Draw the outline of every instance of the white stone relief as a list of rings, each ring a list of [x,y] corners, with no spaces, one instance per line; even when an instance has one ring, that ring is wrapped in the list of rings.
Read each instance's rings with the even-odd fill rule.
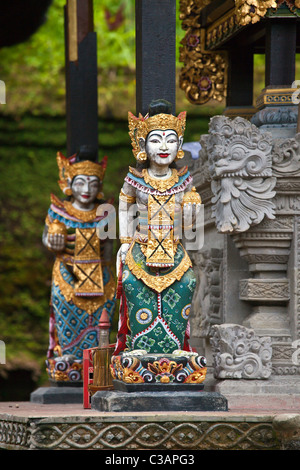
[[[271,361],[272,355],[271,337],[258,337],[253,330],[237,324],[212,325],[210,341],[212,348],[214,363],[214,374],[216,379],[266,379],[270,377],[272,370],[272,365]]]
[[[201,143],[208,156],[213,196],[212,201],[212,214],[215,219],[217,230],[222,233],[235,233],[247,231],[251,226],[258,224],[266,217],[274,220],[275,206],[273,200],[275,193],[274,188],[277,180],[272,174],[272,134],[262,132],[247,120],[239,117],[232,120],[225,116],[215,116],[210,120],[209,135],[203,136]]]
[[[294,138],[284,139],[280,139],[275,141],[273,149],[273,174],[280,177],[296,176],[300,176],[300,134],[296,134]]]

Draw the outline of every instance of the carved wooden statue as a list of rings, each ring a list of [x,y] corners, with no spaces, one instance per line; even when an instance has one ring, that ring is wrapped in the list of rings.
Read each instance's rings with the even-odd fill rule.
[[[200,383],[204,380],[206,371],[204,358],[193,351],[189,344],[189,314],[196,281],[194,275],[190,259],[181,241],[181,233],[182,211],[195,212],[201,201],[192,184],[192,178],[187,168],[177,169],[174,162],[184,156],[182,146],[186,117],[185,112],[176,117],[170,114],[170,103],[159,100],[151,103],[148,116],[136,118],[129,112],[129,126],[134,155],[140,165],[136,168],[130,167],[120,194],[119,211],[119,219],[121,247],[118,254],[119,275],[121,291],[121,306],[117,344],[112,363],[112,371],[114,378],[127,383],[153,382]],[[130,217],[137,212],[139,218]]]
[[[103,202],[102,183],[106,168],[106,158],[100,163],[96,162],[96,154],[84,145],[77,154],[67,159],[60,153],[56,154],[60,177],[59,186],[67,197],[64,201],[51,194],[51,203],[46,220],[43,236],[43,244],[55,254],[55,259],[52,276],[50,326],[50,340],[47,363],[47,369],[50,379],[57,381],[82,381],[82,362],[83,350],[98,346],[99,334],[99,320],[103,309],[106,308],[111,318],[115,304],[115,282],[111,266],[111,244],[110,240],[101,241],[97,235],[97,226],[105,218],[96,211]]]

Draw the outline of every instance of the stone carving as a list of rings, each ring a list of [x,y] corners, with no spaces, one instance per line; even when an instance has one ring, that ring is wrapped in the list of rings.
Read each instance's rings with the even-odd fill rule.
[[[210,120],[209,136],[201,140],[201,145],[206,147],[206,152],[209,159],[209,169],[212,180],[211,185],[213,194],[212,203],[212,214],[215,219],[217,230],[222,233],[244,232],[252,226],[260,223],[266,217],[274,219],[275,206],[272,200],[275,195],[274,188],[277,180],[272,174],[272,137],[270,133],[263,133],[246,119],[239,117],[232,120],[225,116],[215,116]]]
[[[214,325],[211,330],[211,342],[214,360],[214,370],[215,378],[224,379],[267,379],[271,375],[272,369],[271,358],[272,356],[271,337],[257,337],[254,330],[246,328],[240,325],[232,324],[223,324],[221,325]]]
[[[288,301],[290,297],[289,288],[289,279],[246,279],[240,281],[240,300],[256,300],[274,302],[274,300],[279,301]]]
[[[19,450],[106,450],[113,451],[126,450],[163,449],[168,451],[181,449],[192,450],[266,450],[279,449],[279,443],[274,432],[272,423],[268,417],[264,420],[257,422],[246,417],[241,423],[231,418],[224,422],[224,417],[212,416],[207,420],[202,416],[198,418],[188,414],[185,418],[183,414],[180,420],[164,416],[152,418],[140,416],[133,420],[132,416],[117,418],[90,417],[44,418],[24,418],[4,415],[0,419],[0,449]]]
[[[221,282],[222,277],[221,273],[222,265],[222,250],[216,249],[212,249],[204,252],[198,253],[191,255],[197,280],[197,285],[193,300],[193,306],[191,318],[191,328],[193,332],[193,336],[200,337],[205,337],[209,335],[211,324],[221,323]]]
[[[300,176],[300,134],[296,134],[295,138],[285,139],[279,139],[275,141],[273,149],[273,174],[280,177]]]
[[[284,123],[284,127],[296,127],[298,114],[297,106],[290,106],[292,105],[284,106],[281,103],[281,107],[277,106],[272,106],[264,108],[255,113],[250,122],[258,127],[263,126],[268,126],[270,129],[270,126],[280,128]]]

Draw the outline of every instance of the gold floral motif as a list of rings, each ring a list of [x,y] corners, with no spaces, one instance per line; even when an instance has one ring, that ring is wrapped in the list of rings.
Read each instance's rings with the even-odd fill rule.
[[[126,257],[125,262],[130,270],[137,278],[142,280],[147,286],[159,293],[174,283],[175,281],[180,280],[185,273],[192,265],[191,261],[186,251],[183,258],[178,266],[170,272],[164,275],[157,276],[149,274],[142,269],[135,261],[132,254],[132,250],[135,243],[134,242],[129,249]]]
[[[124,368],[123,371],[123,381],[126,383],[140,383],[144,382],[143,378],[136,372],[128,368]]]
[[[172,169],[172,173],[170,177],[168,179],[164,179],[152,178],[149,174],[148,170],[143,168],[142,172],[142,176],[144,179],[145,183],[150,185],[155,189],[162,193],[171,188],[179,181],[179,178],[178,173],[176,169]]]
[[[206,50],[205,45],[205,30],[201,28],[200,19],[201,10],[204,6],[193,0],[181,0],[180,5],[182,28],[186,33],[181,43],[180,52],[180,61],[184,63],[180,73],[179,82],[180,88],[184,91],[188,100],[194,104],[204,104],[211,100],[220,102],[226,97],[227,91],[227,57],[226,53],[222,51],[212,52]]]
[[[175,361],[159,360],[161,361],[154,361],[153,364],[149,363],[148,367],[149,369],[157,374],[171,374],[176,373],[174,372],[183,368],[182,364],[178,365]]]
[[[192,373],[191,373],[185,381],[185,383],[195,383],[199,384],[203,382],[204,381],[206,376],[207,368],[198,368],[200,369],[196,371]]]
[[[265,16],[269,8],[277,8],[277,1],[273,0],[235,0],[235,4],[236,16],[238,23],[244,26],[250,23],[254,24],[258,22],[262,18]]]

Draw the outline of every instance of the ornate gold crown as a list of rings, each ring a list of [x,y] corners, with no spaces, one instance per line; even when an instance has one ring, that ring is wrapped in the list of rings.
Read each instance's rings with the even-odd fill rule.
[[[76,162],[76,154],[68,158],[66,158],[61,152],[57,152],[57,162],[59,170],[59,185],[63,193],[69,187],[68,180],[72,180],[75,176],[80,175],[97,176],[101,182],[104,177],[106,169],[107,163],[107,159],[106,155],[100,163],[86,160],[80,162]]]
[[[129,134],[131,138],[131,141],[135,158],[137,158],[137,154],[140,152],[139,141],[140,137],[146,139],[147,135],[153,130],[173,130],[177,133],[179,137],[183,136],[185,130],[186,122],[186,112],[181,112],[177,117],[170,114],[158,114],[151,117],[147,114],[144,118],[140,113],[138,117],[134,116],[130,111],[128,114],[129,130]]]

